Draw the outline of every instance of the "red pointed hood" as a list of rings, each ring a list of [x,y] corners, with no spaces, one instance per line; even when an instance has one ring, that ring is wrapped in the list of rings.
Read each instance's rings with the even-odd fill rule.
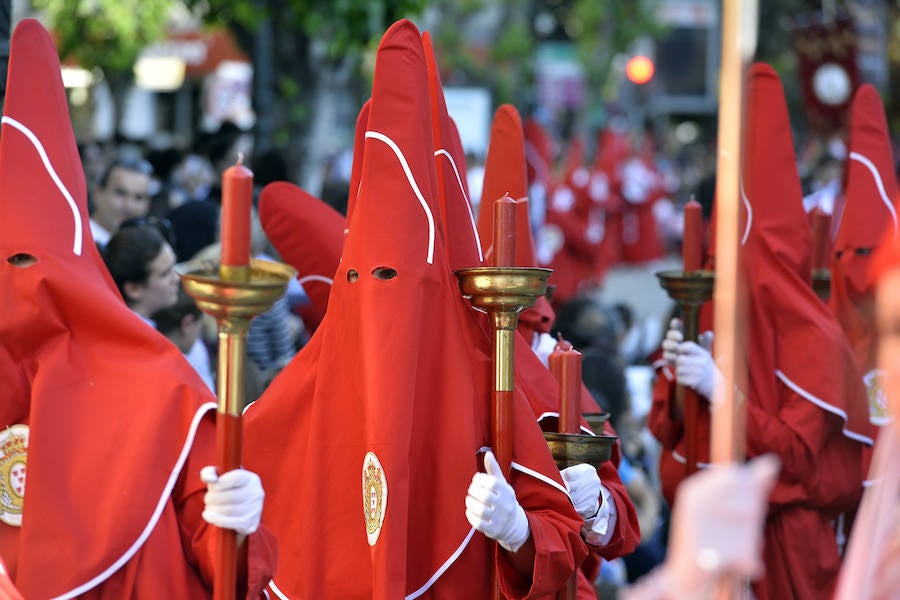
[[[885,235],[896,236],[898,231],[898,212],[895,204],[897,185],[894,173],[894,159],[883,104],[875,88],[866,83],[856,91],[851,107],[849,142],[845,179],[844,206],[835,242],[831,265],[831,290],[830,303],[854,349],[858,365],[864,374],[875,368],[877,344],[872,307],[874,289],[868,279],[872,251]]]
[[[359,191],[365,138],[364,137],[367,126],[371,100],[367,100],[361,108],[356,121],[354,139],[354,145],[348,201],[347,218],[349,218],[353,211]]]
[[[465,154],[457,128],[447,110],[438,68],[434,56],[429,33],[425,32],[422,37],[428,71],[432,130],[439,202],[450,267],[454,270],[479,266],[485,261],[473,214],[466,181]]]
[[[747,95],[748,111],[743,159],[742,198],[748,217],[742,236],[742,260],[749,291],[749,371],[750,395],[767,414],[778,414],[781,408],[776,387],[776,378],[803,397],[841,420],[844,434],[857,441],[871,441],[871,432],[865,411],[866,401],[860,374],[855,367],[850,349],[834,316],[811,289],[811,234],[802,205],[802,197],[786,103],[779,77],[769,65],[755,64],[750,69]],[[751,453],[762,452],[763,448],[749,448]]]
[[[593,166],[595,170],[603,170],[613,175],[620,162],[631,153],[631,145],[627,133],[619,128],[617,124],[613,124],[603,129],[598,135]]]
[[[495,112],[485,167],[482,202],[479,208],[478,223],[479,236],[487,249],[486,256],[490,258],[491,250],[490,246],[493,233],[493,202],[506,194],[517,201],[516,267],[538,267],[533,233],[531,229],[527,190],[527,182],[524,132],[519,114],[514,106],[504,103]],[[520,331],[530,342],[535,331],[547,333],[552,325],[554,313],[546,297],[540,297],[535,306],[525,310],[519,315]]]
[[[574,137],[570,142],[565,155],[562,171],[562,181],[566,184],[578,188],[582,188],[586,187],[588,180],[587,171],[585,167],[585,163],[586,151],[584,141],[580,138]]]
[[[491,256],[494,202],[507,194],[516,201],[527,196],[528,184],[525,151],[526,146],[522,122],[518,112],[513,105],[503,104],[496,110],[492,124],[488,149],[485,162],[482,198],[479,208],[478,223],[478,232],[487,257]]]
[[[310,310],[304,315],[304,323],[313,332],[325,314],[335,272],[339,264],[344,241],[345,217],[326,203],[293,184],[286,182],[275,182],[268,185],[262,190],[258,207],[261,222],[267,236],[283,259],[298,271],[297,276],[311,302]]]
[[[526,119],[523,125],[525,141],[528,181],[529,185],[535,182],[547,188],[552,184],[552,174],[555,157],[554,143],[550,135],[536,119],[531,117]]]
[[[27,493],[19,539],[17,585],[25,597],[48,597],[89,591],[109,577],[140,548],[168,499],[203,413],[214,406],[207,389],[177,348],[129,310],[114,287],[92,240],[88,223],[85,181],[70,122],[57,54],[48,32],[34,19],[20,22],[12,37],[0,149],[0,307],[0,338],[9,357],[0,366],[17,371],[4,377],[22,397],[5,404],[27,409],[27,414],[9,415],[2,428],[16,422],[30,425]],[[10,258],[28,254],[37,260],[29,267]]]

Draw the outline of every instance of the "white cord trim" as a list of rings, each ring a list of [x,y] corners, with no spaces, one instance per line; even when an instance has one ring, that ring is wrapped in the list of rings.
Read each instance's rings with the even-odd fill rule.
[[[686,458],[679,453],[675,450],[672,450],[672,455],[674,459],[678,462],[682,464],[686,464]],[[697,466],[700,468],[709,468],[712,464],[699,461],[697,461]]]
[[[740,190],[742,201],[747,211],[747,221],[744,233],[741,240],[741,246],[745,245],[750,235],[753,218],[753,212],[752,207],[745,193],[742,178],[740,184]]]
[[[298,279],[298,281],[301,285],[307,282],[322,282],[328,285],[333,285],[333,279],[325,276],[319,275],[309,275]]]
[[[132,558],[145,542],[155,527],[165,506],[171,497],[171,493],[189,453],[197,430],[202,417],[209,411],[217,408],[216,403],[208,402],[199,407],[193,418],[181,451],[158,501],[156,507],[144,529],[129,549],[117,560],[104,571],[89,581],[74,589],[56,597],[52,600],[63,600],[76,597],[92,589],[107,579]]]
[[[892,202],[888,197],[885,189],[881,175],[876,167],[868,157],[857,152],[851,152],[848,157],[860,163],[868,169],[874,180],[882,201],[885,205],[890,214],[893,221],[894,233],[896,236],[898,228],[898,218]]]
[[[284,594],[276,585],[273,578],[273,580],[269,582],[268,586],[277,597],[282,600],[290,600],[289,597]]]
[[[434,152],[434,156],[443,155],[448,159],[454,171],[459,188],[466,201],[467,215],[468,215],[479,256],[479,258],[483,263],[484,257],[480,239],[474,217],[471,208],[471,203],[465,191],[465,188],[461,180],[458,168],[453,158],[448,151],[442,148]]]
[[[413,600],[419,597],[427,591],[450,567],[467,547],[476,530],[473,526],[460,545],[448,559],[423,586],[405,597],[405,600]]]
[[[399,161],[410,186],[416,196],[426,215],[428,221],[429,235],[428,249],[426,261],[429,264],[433,264],[433,260],[435,240],[435,229],[434,218],[430,208],[418,186],[412,173],[404,154],[393,140],[387,136],[381,133],[373,131],[366,131],[365,136],[366,139],[375,139],[384,143],[392,150]]]
[[[552,417],[559,419],[559,412],[548,411],[541,414],[537,419],[538,423],[545,418]],[[588,427],[580,424],[580,430],[584,433],[593,436],[598,435]]]
[[[543,482],[561,491],[571,500],[571,498],[566,488],[552,479],[541,473],[518,463],[512,460],[511,467],[523,473],[531,476],[538,480]]]
[[[82,254],[83,242],[83,237],[81,216],[78,207],[69,191],[56,172],[40,140],[29,128],[18,121],[8,116],[3,116],[0,122],[9,125],[23,133],[35,148],[44,166],[52,180],[64,197],[73,215],[74,227],[73,253],[78,256]]]
[[[813,395],[792,381],[781,371],[776,369],[774,374],[786,385],[802,397],[824,410],[839,417],[843,420],[842,431],[845,436],[852,439],[866,444],[870,446],[874,445],[873,439],[862,434],[851,431],[847,428],[848,422],[848,416],[844,411],[836,407]]]

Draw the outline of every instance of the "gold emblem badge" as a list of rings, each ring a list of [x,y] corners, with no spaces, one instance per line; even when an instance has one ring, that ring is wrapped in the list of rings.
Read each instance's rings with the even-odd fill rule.
[[[887,398],[884,389],[884,371],[873,369],[864,375],[863,380],[866,386],[867,392],[870,422],[874,425],[881,426],[888,424],[891,420],[888,410]]]
[[[0,432],[0,520],[12,526],[21,526],[22,510],[24,500],[26,476],[26,463],[29,432],[28,426],[19,424],[7,428]]]
[[[374,546],[378,539],[383,523],[386,509],[387,495],[387,481],[381,464],[375,453],[369,452],[365,456],[362,470],[363,502],[363,509],[369,546]]]

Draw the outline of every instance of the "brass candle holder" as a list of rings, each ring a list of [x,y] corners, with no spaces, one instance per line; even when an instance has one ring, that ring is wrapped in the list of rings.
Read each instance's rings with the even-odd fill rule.
[[[253,259],[247,267],[221,267],[216,261],[194,261],[176,265],[185,289],[202,311],[214,317],[217,321],[219,346],[217,380],[216,450],[219,472],[223,473],[241,466],[242,446],[242,428],[241,415],[245,402],[245,388],[246,340],[250,322],[256,316],[268,310],[277,299],[284,294],[289,281],[297,275],[294,269],[281,263]],[[236,591],[236,568],[238,553],[236,532],[220,528],[217,541],[218,561],[214,585],[215,600],[234,599]]]
[[[544,436],[557,467],[561,470],[579,464],[585,463],[599,469],[603,462],[609,461],[618,436],[562,433],[554,432],[544,432]]]
[[[474,307],[489,314],[493,334],[492,419],[496,457],[505,474],[508,474],[512,456],[512,396],[514,389],[514,337],[520,311],[534,305],[538,297],[546,293],[546,281],[552,271],[544,268],[498,267],[485,266],[459,270],[455,272],[459,282],[461,293],[468,298]]]
[[[661,284],[671,299],[678,303],[681,308],[684,340],[697,342],[699,333],[699,310],[704,303],[712,299],[715,280],[714,272],[701,270],[690,272],[672,270],[655,273]],[[697,422],[699,410],[699,400],[695,392],[679,384],[675,389],[675,403],[684,416],[686,448],[686,474],[690,474],[697,470],[697,450],[699,441],[697,437]]]
[[[820,268],[818,269],[814,269],[812,275],[812,286],[814,291],[819,298],[826,302],[830,299],[831,285],[831,274],[829,269]]]

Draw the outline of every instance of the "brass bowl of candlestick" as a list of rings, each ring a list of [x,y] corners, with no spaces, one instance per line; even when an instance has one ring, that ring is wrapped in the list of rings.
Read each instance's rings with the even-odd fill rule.
[[[593,432],[598,435],[603,435],[604,424],[610,419],[610,412],[598,412],[596,413],[584,413],[583,416],[586,421]]]
[[[587,463],[598,469],[603,462],[610,460],[613,447],[617,440],[617,436],[556,433],[558,432],[544,432],[544,436],[558,469],[563,469],[578,464]]]
[[[296,270],[285,264],[268,260],[252,259],[247,270],[247,279],[242,281],[233,281],[222,278],[219,262],[210,260],[197,260],[176,264],[175,269],[181,277],[182,284],[189,295],[193,297],[200,309],[216,318],[237,317],[252,318],[270,309],[275,300],[284,295],[288,282],[296,276]]]
[[[504,267],[475,267],[455,271],[461,293],[470,300],[473,306],[486,311],[495,310],[507,310],[518,311],[534,305],[538,297],[545,294],[547,286],[546,281],[553,270],[541,268]]]

